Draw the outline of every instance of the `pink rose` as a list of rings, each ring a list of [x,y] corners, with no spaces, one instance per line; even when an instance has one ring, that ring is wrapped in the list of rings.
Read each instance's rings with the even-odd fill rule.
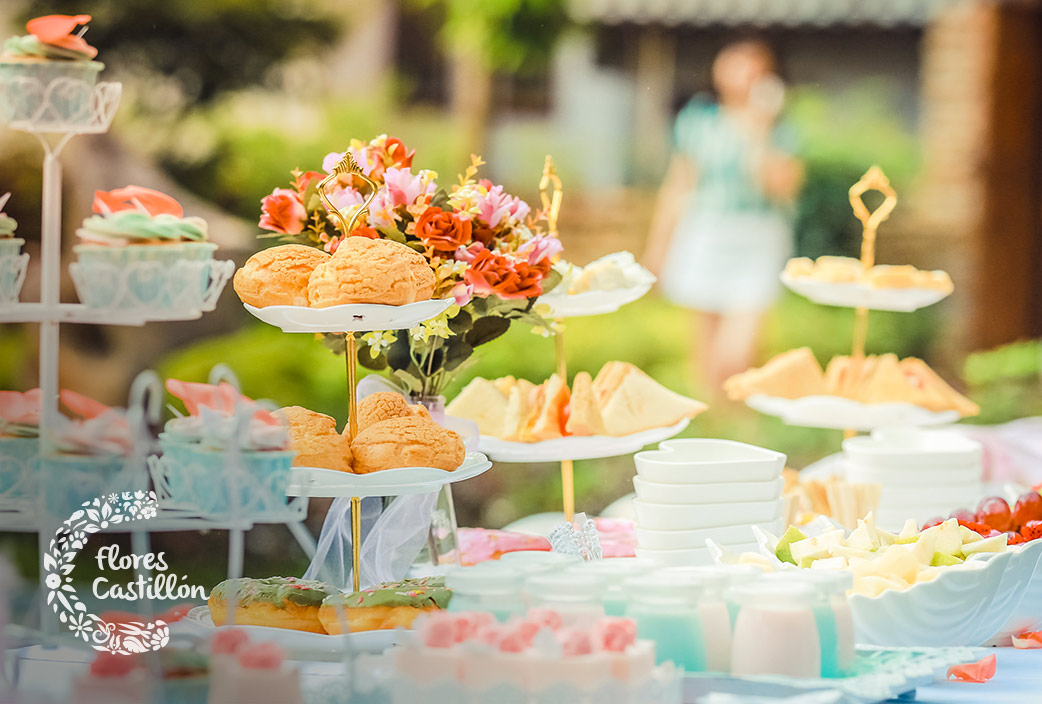
[[[424,184],[421,175],[413,175],[410,168],[399,169],[391,167],[386,169],[384,173],[385,185],[391,204],[395,207],[415,204],[419,197],[433,192],[435,187],[433,183]]]
[[[559,239],[543,235],[538,235],[519,248],[518,255],[526,257],[529,264],[534,265],[545,259],[551,258],[562,250],[563,246]]]
[[[461,307],[470,302],[473,297],[474,289],[473,285],[467,284],[463,282],[459,282],[451,289],[450,293],[453,297],[457,305]]]
[[[558,631],[562,626],[562,619],[559,613],[550,609],[540,608],[530,608],[526,617],[531,621],[543,627],[547,628],[552,631]]]
[[[625,652],[636,640],[637,628],[635,622],[630,619],[615,617],[606,617],[597,624],[594,631],[595,638],[601,649],[612,652]]]
[[[275,188],[272,193],[262,199],[262,214],[258,226],[266,230],[288,234],[298,234],[302,231],[307,220],[307,213],[299,196],[294,190],[285,188]]]

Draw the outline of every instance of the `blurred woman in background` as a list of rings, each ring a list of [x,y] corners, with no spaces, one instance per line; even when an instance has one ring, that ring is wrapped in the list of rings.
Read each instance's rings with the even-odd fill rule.
[[[695,332],[699,354],[696,367],[703,392],[719,393],[724,379],[751,366],[764,313],[780,293],[779,275],[792,251],[792,205],[804,178],[801,164],[794,154],[794,139],[777,119],[784,100],[784,85],[776,74],[773,52],[761,41],[743,41],[727,45],[715,58],[711,72],[717,103],[696,95],[679,113],[674,127],[674,153],[657,200],[645,263],[659,276],[663,292],[672,301],[695,310]]]

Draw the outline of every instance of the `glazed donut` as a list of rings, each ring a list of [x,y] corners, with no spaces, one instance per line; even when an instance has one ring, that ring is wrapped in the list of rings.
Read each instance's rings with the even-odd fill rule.
[[[401,628],[410,628],[415,618],[424,612],[446,608],[451,597],[451,591],[445,587],[443,577],[414,579],[382,584],[376,588],[329,596],[322,603],[319,613],[319,619],[327,633],[335,635],[344,632],[342,626],[346,624],[348,632]]]
[[[271,577],[262,579],[245,578],[226,580],[214,587],[207,602],[211,617],[216,626],[229,625],[228,603],[234,595],[235,601],[234,624],[264,626],[304,631],[322,634],[326,632],[319,619],[319,609],[324,599],[339,592],[323,582],[304,580],[292,577]]]

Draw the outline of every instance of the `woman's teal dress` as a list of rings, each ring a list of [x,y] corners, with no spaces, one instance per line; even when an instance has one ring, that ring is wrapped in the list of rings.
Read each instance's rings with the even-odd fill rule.
[[[683,109],[675,122],[675,151],[693,161],[697,175],[696,186],[689,195],[671,242],[661,282],[665,295],[678,304],[702,311],[723,313],[762,311],[774,302],[780,290],[779,276],[792,252],[792,217],[788,210],[766,198],[753,172],[750,139],[728,113],[715,104],[696,97]],[[773,149],[792,153],[793,138],[786,128],[779,126],[773,130],[770,138]]]

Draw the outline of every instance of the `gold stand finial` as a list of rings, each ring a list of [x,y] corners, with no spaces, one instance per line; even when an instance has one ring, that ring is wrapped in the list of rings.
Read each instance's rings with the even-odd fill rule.
[[[361,170],[348,150],[333,169],[331,173],[321,180],[317,187],[320,198],[329,213],[337,219],[345,236],[353,231],[356,221],[367,211],[376,194],[378,188],[375,182],[363,174]],[[351,174],[359,178],[369,185],[370,189],[361,208],[355,212],[349,222],[343,214],[330,200],[326,192],[327,186],[337,180],[339,176],[345,174]]]
[[[539,186],[541,202],[547,218],[549,234],[555,238],[558,234],[557,223],[563,196],[563,190],[561,180],[558,175],[551,156],[547,154],[545,158],[544,166]],[[547,193],[552,183],[553,189],[552,194]]]

